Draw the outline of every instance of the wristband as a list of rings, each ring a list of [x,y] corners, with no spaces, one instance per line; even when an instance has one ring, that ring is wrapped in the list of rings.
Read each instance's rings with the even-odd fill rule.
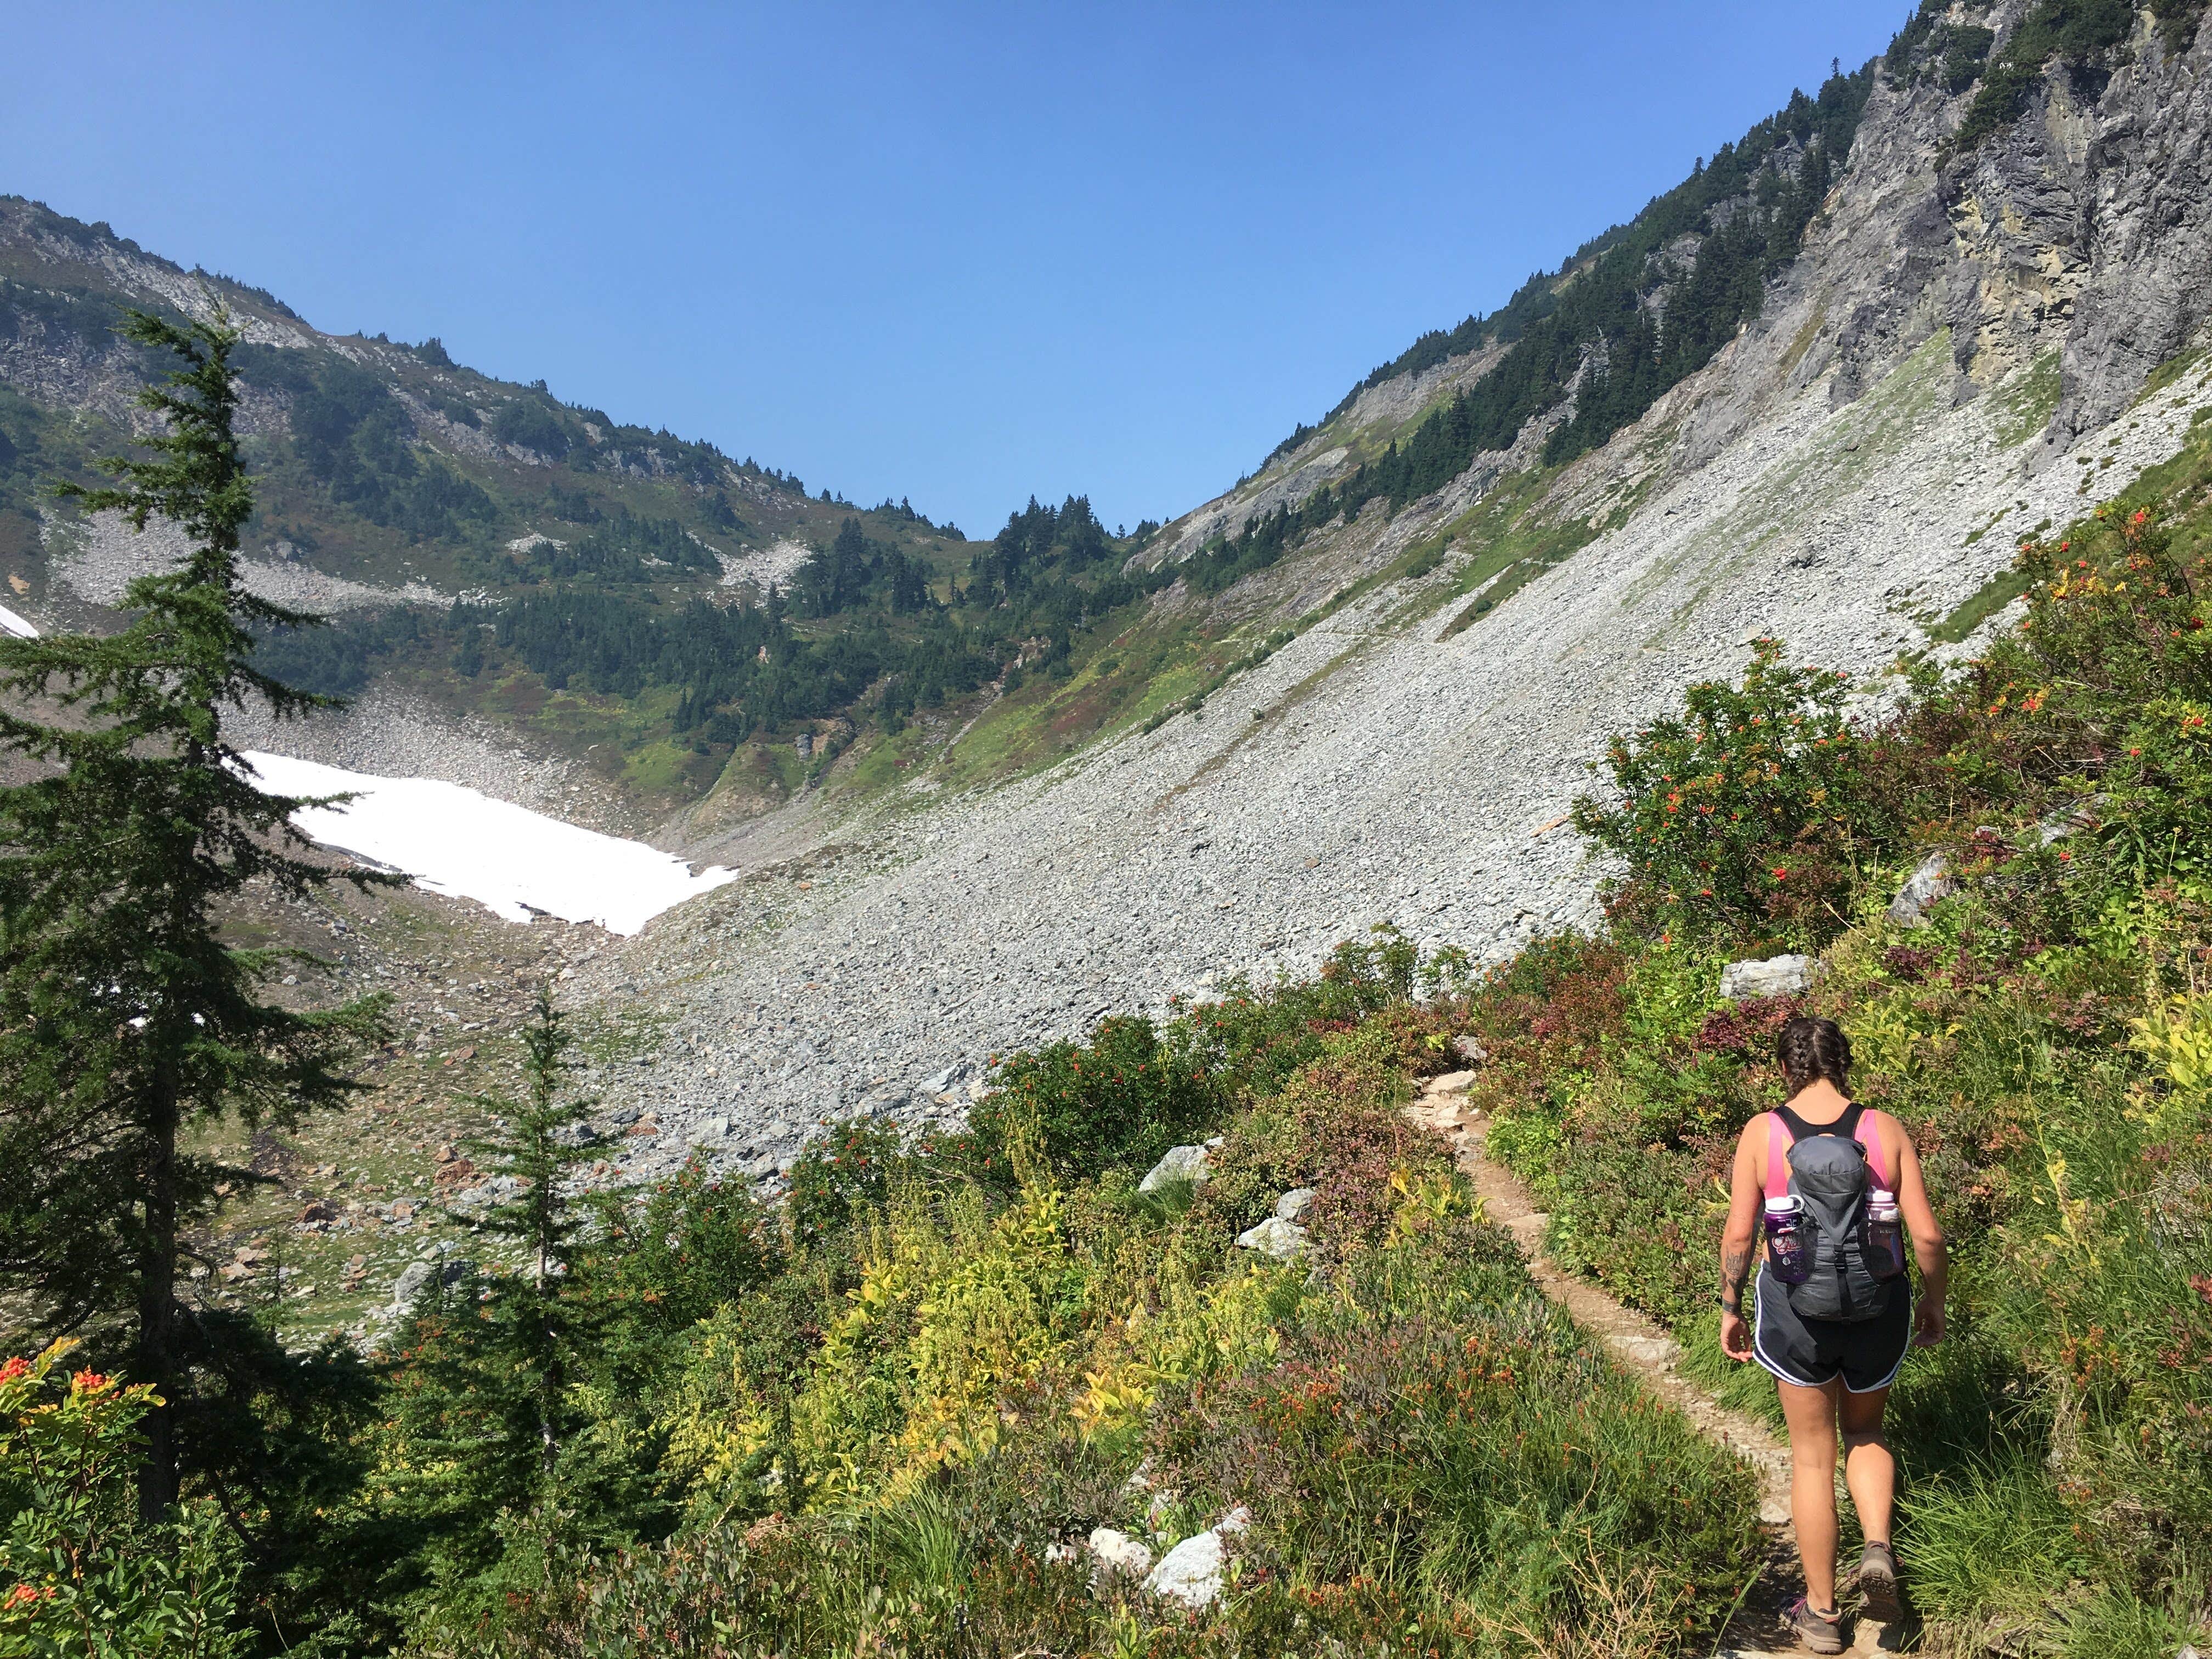
[[[1738,1300],[1732,1302],[1724,1296],[1717,1296],[1717,1301],[1720,1308],[1726,1312],[1741,1316],[1740,1294]]]

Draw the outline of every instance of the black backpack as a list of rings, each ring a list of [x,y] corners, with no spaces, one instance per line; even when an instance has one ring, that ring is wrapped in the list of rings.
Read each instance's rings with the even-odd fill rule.
[[[1833,1124],[1813,1126],[1787,1110],[1770,1113],[1765,1196],[1795,1195],[1802,1201],[1797,1221],[1811,1269],[1802,1283],[1776,1280],[1799,1316],[1853,1323],[1875,1317],[1887,1309],[1887,1281],[1899,1274],[1903,1266],[1893,1247],[1871,1245],[1869,1236],[1869,1194],[1876,1185],[1894,1190],[1881,1164],[1881,1149],[1863,1108],[1854,1102]]]

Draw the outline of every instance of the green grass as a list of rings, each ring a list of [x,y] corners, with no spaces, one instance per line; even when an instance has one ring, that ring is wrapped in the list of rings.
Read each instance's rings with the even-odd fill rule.
[[[2026,442],[2042,433],[2057,408],[2062,391],[2062,351],[2055,347],[2038,356],[2026,373],[1997,392],[1995,407],[1999,442],[2007,449]]]
[[[1964,641],[1986,622],[2027,591],[2029,580],[2021,572],[2009,568],[1995,573],[1941,621],[1925,629],[1928,637],[1937,643],[1957,644]]]
[[[1502,480],[1456,524],[1461,546],[1472,556],[1440,604],[1445,605],[1488,582],[1482,597],[1469,601],[1455,615],[1441,637],[1450,638],[1462,632],[1547,569],[1571,557],[1601,533],[1581,519],[1558,520],[1543,517],[1540,509],[1553,475],[1545,469],[1531,469]],[[1633,510],[1633,498],[1614,514],[1620,519]]]
[[[1948,1334],[1941,1347],[1910,1353],[1890,1401],[1889,1435],[1904,1477],[1897,1536],[1933,1651],[2168,1654],[2203,1634],[2212,1559],[2205,1495],[2212,1460],[2212,1229],[2202,1224],[2212,1101],[2197,1053],[2212,1018],[2199,963],[2212,891],[2192,847],[2204,834],[2193,757],[2127,764],[2207,720],[2191,593],[2212,520],[2212,422],[2178,456],[2027,561],[2028,570],[1954,616],[1956,639],[2013,593],[2028,597],[2033,630],[2005,635],[1948,682],[1921,684],[1871,744],[1832,822],[1850,832],[1832,895],[1817,914],[1787,907],[1820,876],[1820,838],[1784,825],[1741,863],[1788,865],[1792,885],[1722,923],[1659,891],[1659,854],[1642,858],[1604,935],[1541,940],[1492,976],[1470,1013],[1491,1058],[1475,1085],[1494,1152],[1535,1188],[1558,1256],[1676,1329],[1698,1379],[1773,1421],[1771,1384],[1717,1353],[1711,1297],[1729,1151],[1741,1124],[1781,1098],[1770,1057],[1775,1027],[1798,1010],[1838,1021],[1852,1040],[1854,1097],[1894,1115],[1913,1133],[1949,1245]],[[1824,971],[1810,993],[1784,1006],[1729,1005],[1717,993],[1721,963],[1787,947],[1819,950]],[[1930,846],[1981,867],[1921,928],[1888,921],[1889,896]],[[2094,774],[2106,823],[2045,847],[2036,823],[2092,787],[2082,758],[2100,749],[2122,763]],[[1614,781],[1658,814],[1674,776],[1639,783],[1660,737],[1621,738]],[[1685,819],[1686,860],[1733,844]]]
[[[1510,1236],[1481,1218],[1440,1141],[1412,1133],[1398,1117],[1408,1038],[1448,1027],[1449,1012],[1401,1006],[1320,1042],[1316,1058],[1252,1091],[1222,1121],[1213,1180],[1170,1205],[1133,1193],[1134,1167],[1068,1185],[976,1192],[918,1170],[854,1236],[860,1285],[812,1316],[829,1335],[799,1361],[770,1431],[790,1435],[805,1496],[745,1465],[714,1478],[672,1540],[610,1555],[562,1548],[510,1578],[504,1603],[460,1603],[418,1628],[419,1654],[630,1653],[718,1640],[728,1651],[1209,1653],[1411,1650],[1474,1658],[1531,1631],[1655,1656],[1712,1630],[1757,1565],[1750,1473],[1643,1392],[1534,1291]],[[1062,1541],[1112,1524],[1163,1550],[1243,1504],[1253,1522],[1233,1546],[1233,1589],[1213,1608],[1188,1617],[1121,1583],[1091,1593],[1088,1558],[1055,1560]],[[770,1385],[741,1340],[745,1308],[734,1303],[694,1334],[680,1384],[663,1393],[684,1447],[739,1428]],[[1308,1261],[1255,1262],[1228,1243],[1289,1184],[1321,1185]],[[1196,1028],[1254,1022],[1312,1054],[1308,990],[1195,1012]]]

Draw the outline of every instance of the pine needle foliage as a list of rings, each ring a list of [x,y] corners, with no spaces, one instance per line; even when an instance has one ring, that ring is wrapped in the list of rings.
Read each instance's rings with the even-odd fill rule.
[[[492,1320],[509,1351],[511,1372],[521,1383],[541,1474],[552,1474],[562,1437],[562,1397],[569,1380],[570,1359],[582,1335],[580,1299],[567,1293],[575,1272],[581,1215],[562,1188],[567,1172],[593,1152],[573,1133],[591,1103],[571,1097],[566,1088],[574,1039],[545,987],[538,988],[530,1024],[522,1030],[526,1098],[519,1104],[485,1096],[476,1102],[499,1113],[507,1126],[501,1138],[480,1145],[492,1169],[518,1183],[514,1197],[488,1212],[483,1228],[520,1246],[521,1267],[500,1291]]]
[[[110,457],[114,487],[58,490],[87,512],[117,512],[141,532],[157,517],[180,527],[191,547],[176,566],[132,581],[121,603],[132,619],[119,633],[0,640],[0,746],[26,780],[0,788],[0,1279],[49,1331],[97,1333],[165,1402],[148,1413],[139,1498],[151,1516],[177,1496],[176,1411],[190,1396],[176,1288],[181,1233],[219,1208],[218,1182],[245,1176],[181,1147],[185,1131],[222,1119],[280,1125],[349,1096],[344,1060],[380,1027],[381,1001],[367,998],[328,1012],[296,1012],[261,1000],[260,989],[289,952],[234,948],[222,935],[226,906],[252,884],[301,898],[337,877],[362,884],[382,878],[310,862],[289,817],[303,801],[261,793],[223,731],[226,713],[258,703],[289,718],[329,704],[258,671],[250,660],[257,629],[313,626],[319,619],[264,602],[244,588],[237,556],[254,501],[234,432],[236,333],[219,310],[212,321],[180,324],[134,311],[120,326],[133,343],[173,354],[181,364],[138,400],[156,422],[143,459]]]

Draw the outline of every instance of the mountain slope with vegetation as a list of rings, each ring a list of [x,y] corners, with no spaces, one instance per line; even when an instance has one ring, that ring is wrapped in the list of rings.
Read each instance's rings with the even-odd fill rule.
[[[426,1276],[392,1346],[369,1367],[333,1347],[304,1365],[260,1442],[200,1441],[204,1484],[155,1528],[123,1517],[128,1430],[148,1402],[116,1377],[17,1359],[0,1373],[0,1489],[16,1508],[10,1568],[37,1593],[0,1613],[26,1642],[105,1620],[149,1653],[221,1653],[224,1631],[294,1652],[564,1655],[644,1653],[1668,1654],[1699,1650],[1768,1576],[1752,1473],[1640,1389],[1543,1298],[1434,1135],[1407,1121],[1409,1083],[1474,1054],[1490,1152],[1521,1169],[1548,1206],[1552,1251],[1674,1327],[1714,1386],[1771,1415],[1771,1386],[1717,1354],[1711,1304],[1729,1152],[1744,1121],[1781,1098],[1767,1045],[1796,1012],[1840,1019],[1858,1051],[1854,1089],[1914,1133],[1954,1257],[1949,1336],[1906,1362],[1893,1431],[1905,1480],[1897,1541],[1929,1650],[2163,1656],[2212,1632],[2203,1503],[2212,1459],[2212,1080],[2204,846],[2212,834],[2212,434],[2181,459],[2015,555],[2024,614],[1964,662],[1923,668],[1887,714],[1845,719],[1840,675],[1763,644],[1742,683],[1692,686],[1679,711],[1618,737],[1577,826],[1621,860],[1599,927],[1542,938],[1488,971],[1387,930],[1335,951],[1322,971],[1002,1059],[963,1125],[920,1136],[855,1121],[805,1152],[774,1200],[696,1160],[650,1188],[575,1194],[555,1178],[586,1158],[570,1040],[547,1005],[524,1031],[528,1090],[478,1153],[520,1182],[479,1223],[481,1259]],[[1809,990],[1776,998],[1723,995],[1724,963],[1794,948],[1823,963]],[[149,1581],[106,1571],[142,1549],[175,1565]]]
[[[134,427],[129,400],[150,364],[114,331],[125,305],[198,317],[221,303],[244,329],[242,423],[260,490],[247,567],[263,582],[337,612],[328,629],[272,631],[261,653],[270,669],[315,691],[353,695],[376,680],[507,726],[540,749],[598,759],[603,775],[663,808],[706,794],[726,772],[781,794],[789,785],[763,750],[806,732],[838,749],[861,733],[895,735],[916,709],[961,703],[1017,668],[1052,670],[1087,623],[1139,595],[1115,570],[1137,538],[1110,537],[1082,497],[1018,510],[995,539],[975,544],[901,501],[865,509],[772,468],[559,400],[544,386],[503,383],[456,364],[441,344],[320,333],[264,291],[165,262],[112,233],[14,198],[0,202],[0,568],[32,611],[70,617],[117,597],[123,576],[161,555],[109,525],[76,525],[45,488],[120,446]]]
[[[1551,1252],[1677,1331],[1708,1384],[1760,1411],[1771,1390],[1712,1351],[1713,1181],[1741,1123],[1779,1097],[1765,1047],[1792,1012],[1838,1018],[1858,1049],[1857,1091],[1911,1127],[1957,1253],[1951,1340],[1911,1359],[1895,1395],[1903,1555],[1928,1651],[2162,1656],[2208,1639],[2212,1341],[2205,584],[2212,533],[2212,53],[2197,5],[2003,0],[1921,8],[1883,58],[1802,101],[1501,315],[1421,346],[1220,499],[1144,538],[1109,537],[1076,502],[1022,508],[990,544],[814,500],[782,599],[739,604],[721,564],[786,544],[741,489],[718,542],[702,486],[586,453],[439,447],[419,349],[313,337],[244,289],[249,460],[316,521],[392,537],[381,563],[246,538],[248,573],[303,568],[364,613],[476,617],[477,707],[508,720],[622,720],[627,765],[715,722],[676,832],[743,854],[747,875],[618,944],[534,925],[508,950],[416,900],[250,907],[140,963],[109,924],[114,973],[9,975],[7,1121],[104,1098],[84,1079],[149,1041],[108,986],[173,1010],[184,968],[249,989],[294,964],[284,1008],[226,1005],[227,1024],[361,1042],[358,1104],[256,1127],[270,1055],[164,1024],[159,1062],[210,1114],[167,1173],[173,1253],[120,1181],[49,1214],[24,1178],[52,1144],[21,1137],[11,1237],[100,1224],[146,1244],[58,1349],[53,1250],[21,1249],[10,1285],[18,1358],[0,1367],[0,1644],[145,1654],[1686,1654],[1769,1585],[1749,1473],[1652,1401],[1534,1292],[1525,1261],[1402,1105],[1413,1082],[1473,1059],[1488,1139],[1548,1206]],[[10,453],[68,462],[66,406],[118,430],[143,364],[25,348],[8,346]],[[43,618],[95,622],[103,536],[45,525],[16,573]],[[600,517],[472,529],[465,483],[512,506],[506,470],[592,493]],[[64,265],[181,308],[186,274],[52,228]],[[1723,997],[1723,965],[1787,950],[1818,959],[1805,990],[1773,1000]],[[804,659],[848,701],[736,733]],[[123,1280],[165,1270],[179,1343],[149,1351]],[[934,645],[975,650],[983,679],[900,703]],[[617,644],[568,657],[560,607],[589,605]],[[84,824],[85,865],[40,850],[88,890],[121,854]],[[517,1020],[511,993],[552,971],[562,1005]],[[386,410],[317,353],[386,373]],[[15,903],[0,947],[24,951],[47,923]],[[147,1463],[174,1468],[179,1505],[144,1504]]]
[[[1498,341],[1386,380],[1235,491],[1164,528],[1131,562],[1156,591],[1071,640],[1061,672],[1004,687],[980,717],[940,710],[842,775],[869,782],[883,811],[843,811],[831,768],[805,842],[827,854],[801,887],[772,872],[669,917],[591,981],[669,1033],[656,1070],[606,1079],[623,1104],[655,1111],[665,1139],[630,1162],[651,1169],[702,1140],[731,1161],[771,1170],[819,1122],[860,1109],[926,1120],[929,1080],[972,1055],[1073,1034],[1102,1012],[1203,993],[1232,974],[1311,973],[1334,942],[1382,919],[1492,957],[1591,912],[1595,866],[1565,817],[1610,734],[1670,708],[1688,682],[1737,672],[1754,637],[1778,635],[1881,699],[1899,658],[1971,650],[2018,593],[2007,550],[2173,457],[2211,393],[2203,374],[2212,211],[2173,222],[2171,204],[2203,195],[2194,162],[2212,129],[2205,47],[2148,19],[2087,78],[2055,52],[2015,124],[1967,151],[1951,141],[1978,94],[1976,76],[1951,73],[1948,15],[1934,11],[1866,74],[1848,159],[1731,339],[1597,449],[1547,463],[1544,446],[1574,411],[1571,392],[1444,483],[1399,505],[1355,481],[1419,447],[1421,407],[1431,422],[1505,359]],[[2046,8],[2012,0],[1978,12],[1997,53]]]

